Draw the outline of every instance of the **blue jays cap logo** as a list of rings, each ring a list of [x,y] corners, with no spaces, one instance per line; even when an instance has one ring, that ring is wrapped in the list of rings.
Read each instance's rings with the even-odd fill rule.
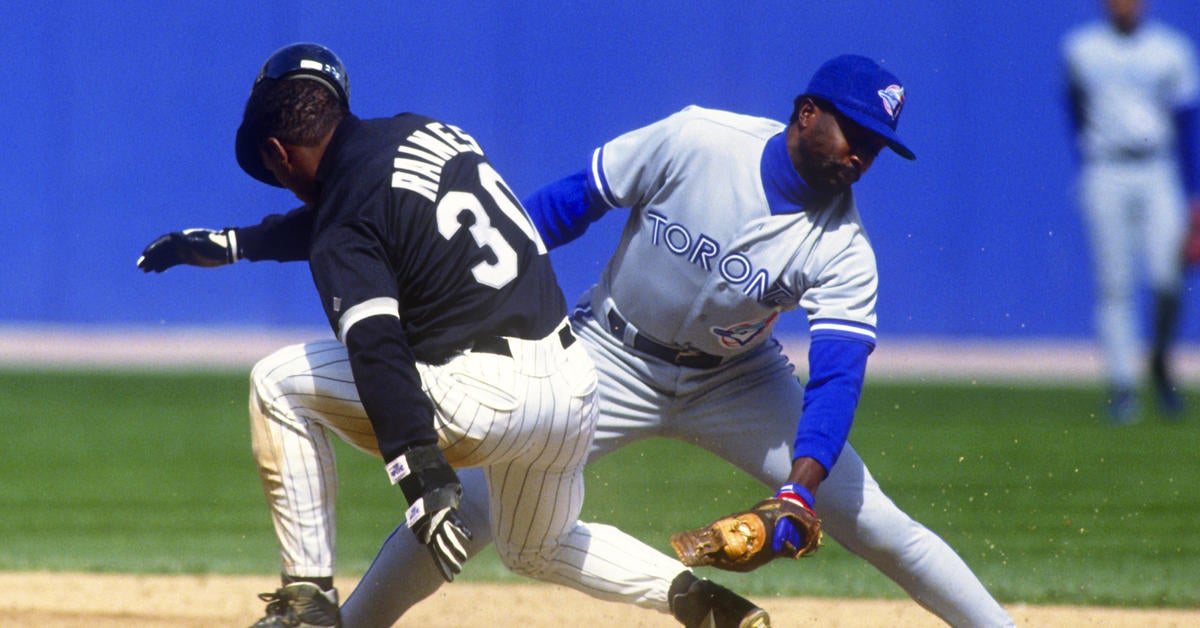
[[[881,99],[884,109],[894,122],[899,115],[905,99],[903,86],[892,84],[876,92]]]
[[[832,104],[839,112],[868,130],[886,139],[891,149],[905,159],[915,159],[914,153],[897,137],[896,130],[899,115],[905,101],[905,91],[899,79],[870,58],[859,55],[841,55],[824,63],[812,77],[805,94],[822,98]]]

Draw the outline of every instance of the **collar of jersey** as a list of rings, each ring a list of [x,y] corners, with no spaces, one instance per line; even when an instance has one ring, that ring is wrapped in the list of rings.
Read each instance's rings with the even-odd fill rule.
[[[805,183],[795,168],[788,153],[786,143],[786,130],[767,140],[761,157],[760,170],[763,187],[771,214],[776,215],[803,211],[808,203],[812,202],[816,196],[809,186]]]
[[[361,121],[354,114],[347,114],[335,130],[325,151],[317,170],[316,177],[319,184],[327,180],[331,172],[335,168],[338,161],[337,157],[348,137],[361,125]]]

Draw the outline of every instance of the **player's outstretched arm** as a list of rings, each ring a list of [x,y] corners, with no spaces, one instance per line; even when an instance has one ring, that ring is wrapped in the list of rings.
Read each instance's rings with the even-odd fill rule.
[[[137,261],[137,267],[146,272],[162,272],[171,267],[182,264],[204,267],[222,266],[243,259],[251,261],[272,260],[280,262],[304,261],[308,260],[314,212],[306,205],[282,214],[272,214],[265,217],[259,224],[219,230],[201,229],[189,229],[160,236],[147,246]]]
[[[171,267],[181,264],[204,267],[214,267],[233,263],[241,257],[237,239],[237,229],[229,228],[218,231],[196,228],[166,234],[157,238],[146,247],[137,261],[137,267],[146,272],[162,272]]]

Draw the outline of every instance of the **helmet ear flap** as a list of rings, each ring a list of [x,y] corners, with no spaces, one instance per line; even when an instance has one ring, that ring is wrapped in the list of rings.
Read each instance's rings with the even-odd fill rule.
[[[316,80],[331,90],[339,99],[343,106],[349,109],[349,97],[350,89],[348,77],[344,64],[332,50],[319,44],[303,42],[286,45],[275,51],[266,61],[255,79],[255,85],[265,79],[277,79],[304,78]]]

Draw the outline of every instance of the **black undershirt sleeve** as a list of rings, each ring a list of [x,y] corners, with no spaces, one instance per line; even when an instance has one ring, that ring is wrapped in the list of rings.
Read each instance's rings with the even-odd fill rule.
[[[237,237],[239,249],[239,257],[251,261],[272,260],[282,262],[308,260],[313,224],[313,210],[307,206],[302,206],[282,215],[276,214],[268,215],[257,225],[237,228]]]
[[[438,439],[434,429],[432,405],[422,388],[414,357],[399,319],[391,316],[379,315],[366,318],[354,324],[348,331],[344,340],[349,354],[353,374],[362,403],[375,430],[381,452],[385,462],[390,462],[412,446],[426,444],[436,444]]]

